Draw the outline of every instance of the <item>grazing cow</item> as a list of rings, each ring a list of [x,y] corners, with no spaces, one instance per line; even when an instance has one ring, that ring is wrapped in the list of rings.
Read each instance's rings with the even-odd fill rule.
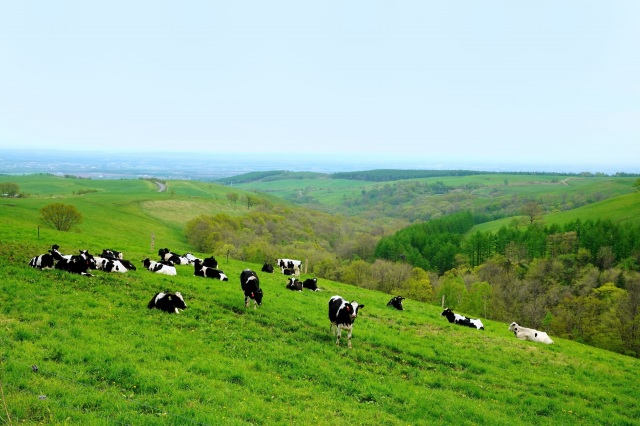
[[[351,341],[353,324],[360,309],[364,308],[364,305],[360,305],[357,301],[348,302],[341,297],[336,295],[331,298],[328,305],[329,308],[328,315],[331,322],[331,331],[336,333],[336,345],[339,345],[342,329],[346,329],[348,332],[348,347],[352,348]]]
[[[274,271],[273,265],[272,265],[268,263],[264,263],[261,270],[262,272],[273,273]]]
[[[441,316],[445,316],[450,323],[456,323],[456,324],[475,328],[480,330],[484,330],[484,327],[482,323],[479,319],[471,319],[461,315],[453,313],[450,308],[446,308],[441,314]]]
[[[148,304],[148,308],[151,309],[156,308],[169,313],[174,313],[178,314],[180,309],[184,310],[187,307],[183,297],[180,292],[170,293],[159,292],[154,295]]]
[[[250,269],[245,269],[241,274],[240,279],[241,283],[241,287],[244,293],[245,297],[245,307],[248,307],[251,299],[254,301],[254,309],[256,309],[257,305],[262,305],[263,293],[259,286],[259,279],[256,273]]]
[[[394,307],[399,310],[404,310],[402,302],[405,298],[401,296],[394,296],[387,304],[387,306],[391,306]]]
[[[521,340],[527,340],[535,342],[539,342],[547,344],[553,344],[552,339],[544,332],[533,329],[523,327],[512,321],[508,329],[514,333],[515,337]]]
[[[303,289],[303,282],[300,281],[295,278],[289,278],[286,288],[295,291],[300,291],[300,293]]]
[[[86,250],[79,250],[80,255],[74,255],[62,256],[62,259],[58,260],[55,266],[55,269],[65,270],[69,272],[75,273],[86,276],[91,276],[93,275],[87,272],[88,269],[96,269],[96,263],[94,257]]]
[[[123,258],[123,253],[121,252],[109,249],[103,249],[101,256],[101,258],[122,260]]]
[[[201,259],[197,259],[194,264],[194,276],[208,277],[211,278],[218,279],[222,281],[228,281],[228,277],[220,270],[208,267],[202,265]]]
[[[163,264],[159,262],[151,261],[148,257],[142,261],[145,268],[152,272],[162,274],[173,276],[177,275],[176,269],[174,266],[170,266]]]
[[[29,266],[40,269],[53,269],[56,262],[62,259],[62,255],[58,250],[59,246],[54,244],[48,252],[34,257],[29,261]]]
[[[205,258],[203,261],[203,266],[209,267],[212,268],[218,268],[218,263],[215,257],[211,256],[212,257]]]
[[[321,290],[317,287],[317,278],[308,278],[310,279],[305,279],[303,282],[303,287],[312,291],[317,291]]]
[[[99,257],[95,257],[96,269],[105,271],[106,272],[114,272],[125,273],[129,270],[118,260],[109,258]]]

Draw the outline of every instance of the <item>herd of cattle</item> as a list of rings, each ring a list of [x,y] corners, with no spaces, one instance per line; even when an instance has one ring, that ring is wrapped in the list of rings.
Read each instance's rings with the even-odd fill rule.
[[[60,253],[58,245],[53,245],[48,252],[34,257],[29,262],[29,266],[40,269],[58,269],[86,276],[93,276],[88,270],[98,270],[123,273],[136,269],[133,263],[123,258],[123,253],[105,248],[100,256],[93,256],[86,250],[79,250],[79,255],[64,255]],[[142,262],[143,266],[151,272],[173,276],[177,275],[176,265],[194,265],[194,276],[228,281],[228,277],[218,267],[218,263],[213,256],[203,259],[198,258],[190,253],[179,255],[164,247],[157,252],[160,258],[157,262],[146,257]],[[348,345],[350,349],[353,326],[359,310],[365,306],[355,301],[350,302],[337,295],[330,298],[328,305],[328,314],[331,325],[331,331],[336,335],[336,346],[340,343],[341,334],[343,329],[348,332]],[[295,291],[306,289],[313,291],[320,291],[317,285],[317,278],[312,278],[301,281],[297,279],[301,269],[301,261],[289,259],[277,259],[276,263],[284,275],[295,275],[287,280],[286,288]],[[241,288],[244,294],[244,303],[247,308],[253,299],[255,309],[262,304],[263,292],[260,287],[258,274],[250,269],[246,269],[241,272],[240,279]],[[170,293],[157,292],[148,303],[149,310],[155,308],[171,313],[178,313],[187,307],[181,292]],[[507,328],[519,339],[550,344],[554,343],[545,332],[523,327],[514,322]],[[483,330],[484,326],[480,319],[472,319],[455,313],[447,307],[441,314],[451,323]],[[402,296],[394,296],[386,305],[404,311]],[[265,263],[262,268],[262,272],[273,273],[273,265]]]

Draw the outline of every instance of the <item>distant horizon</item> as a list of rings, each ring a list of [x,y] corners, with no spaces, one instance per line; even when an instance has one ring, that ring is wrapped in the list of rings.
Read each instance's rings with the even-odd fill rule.
[[[9,149],[0,152],[0,174],[25,174],[38,173],[71,174],[101,178],[112,178],[120,176],[150,176],[180,179],[217,179],[257,171],[284,170],[294,172],[307,172],[328,173],[359,171],[378,169],[427,170],[466,170],[482,172],[513,173],[585,173],[613,175],[617,173],[639,174],[640,167],[616,165],[556,164],[543,164],[487,163],[447,159],[422,159],[399,154],[391,155],[367,154],[352,155],[324,153],[230,152],[157,151],[153,152],[132,151],[68,150],[38,150]]]

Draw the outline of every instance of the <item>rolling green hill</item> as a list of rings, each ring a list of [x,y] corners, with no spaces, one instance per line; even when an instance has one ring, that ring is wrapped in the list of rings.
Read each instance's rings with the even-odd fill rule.
[[[483,320],[486,330],[480,331],[448,324],[436,306],[405,300],[405,312],[386,307],[390,295],[320,279],[321,293],[287,291],[283,275],[259,273],[265,296],[263,307],[244,309],[238,276],[246,266],[259,271],[260,265],[225,258],[214,252],[230,281],[222,282],[195,277],[190,266],[178,266],[178,277],[159,276],[141,269],[121,275],[96,272],[94,277],[80,277],[60,271],[38,271],[27,266],[28,259],[56,243],[68,254],[79,248],[97,252],[107,247],[125,251],[125,257],[138,263],[164,246],[181,253],[189,250],[180,224],[203,209],[240,214],[244,208],[226,200],[227,187],[194,182],[169,182],[169,192],[159,194],[149,181],[93,181],[36,176],[13,178],[31,198],[0,200],[0,326],[1,423],[8,424],[156,425],[161,424],[330,424],[343,423],[369,425],[473,424],[498,425],[531,424],[636,424],[640,414],[636,381],[640,370],[638,360],[554,337],[555,344],[550,346],[516,340],[505,323]],[[365,305],[354,326],[353,349],[337,346],[329,331],[326,302],[336,293]],[[64,233],[42,228],[37,239],[38,208],[56,200],[75,204],[86,218],[75,232]],[[182,291],[189,308],[177,316],[145,308],[156,291]],[[153,251],[150,245],[151,232],[156,237]],[[97,191],[76,195],[86,189]]]

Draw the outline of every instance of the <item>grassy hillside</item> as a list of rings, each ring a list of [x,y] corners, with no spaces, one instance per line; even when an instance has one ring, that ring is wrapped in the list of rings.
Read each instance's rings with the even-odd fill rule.
[[[208,196],[210,210],[232,208],[223,197],[225,188],[196,184],[183,187],[169,181],[176,194],[158,193],[149,181],[81,181],[36,177],[17,182],[33,198],[0,202],[0,325],[0,382],[2,386],[1,422],[12,424],[154,425],[161,424],[330,424],[343,423],[368,425],[469,424],[503,425],[524,424],[636,424],[640,414],[636,381],[640,370],[637,360],[560,339],[550,346],[515,340],[505,324],[486,320],[484,332],[448,324],[437,307],[407,300],[403,312],[386,307],[389,295],[320,279],[321,293],[287,291],[283,275],[259,273],[265,295],[264,304],[256,310],[244,308],[238,277],[242,268],[259,266],[217,256],[231,281],[221,282],[192,276],[192,267],[178,266],[178,277],[159,276],[140,269],[121,276],[97,272],[95,277],[81,277],[58,271],[37,271],[26,266],[31,256],[44,252],[51,243],[60,243],[63,253],[86,248],[95,253],[107,247],[125,251],[125,257],[138,263],[146,256],[156,257],[149,245],[149,234],[154,231],[157,245],[180,251],[189,250],[181,234],[179,220],[162,218],[162,207],[150,209],[145,203],[171,202],[187,191],[204,192],[190,201],[204,204]],[[336,293],[365,305],[356,322],[352,350],[336,345],[329,331],[326,302]],[[43,230],[37,240],[37,208],[59,197],[78,205],[86,219],[77,232],[65,233]],[[148,301],[156,291],[182,291],[189,308],[177,316],[145,308]],[[87,186],[99,191],[78,196],[72,193]]]

